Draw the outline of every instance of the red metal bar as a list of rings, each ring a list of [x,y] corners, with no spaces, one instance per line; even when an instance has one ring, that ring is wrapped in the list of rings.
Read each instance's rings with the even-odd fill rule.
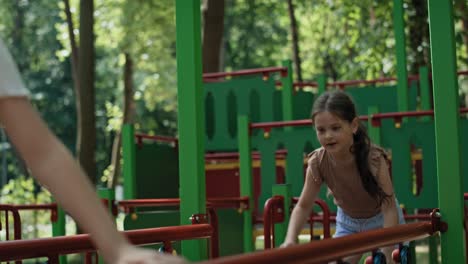
[[[232,208],[236,207],[240,209],[244,210],[249,208],[249,198],[248,196],[245,196],[241,197],[229,197],[215,198],[211,198],[207,199],[207,206],[210,208],[216,209],[223,208]]]
[[[162,199],[158,198],[159,199],[143,199],[123,200],[118,202],[118,206],[122,208],[126,212],[136,207],[148,207],[171,206],[180,206],[180,198],[166,198]],[[249,208],[249,198],[245,196],[241,197],[233,197],[211,198],[207,199],[207,206],[210,208],[227,208],[238,207],[242,209],[246,209]]]
[[[213,208],[208,208],[208,212],[210,220],[210,223],[213,228],[213,233],[212,238],[210,241],[210,248],[211,258],[218,258],[219,256],[219,235],[218,222],[218,218],[216,212]]]
[[[272,128],[285,127],[304,126],[308,126],[312,125],[312,120],[306,119],[301,120],[289,121],[269,122],[251,123],[250,128],[253,129],[262,129],[267,130]],[[420,111],[398,112],[392,112],[375,114],[371,116],[372,120],[379,119],[391,118],[400,119],[404,117],[413,117],[426,116],[430,116],[434,115],[434,110],[428,110],[426,111]],[[358,118],[363,121],[368,120],[369,116],[363,115]],[[468,113],[468,108],[460,108],[460,113]]]
[[[276,210],[282,206],[284,197],[280,196],[273,196],[266,201],[264,207],[263,213],[264,235],[264,249],[274,248],[275,244],[274,240],[275,236],[274,226],[275,222],[275,217]]]
[[[327,82],[327,87],[338,87],[341,89],[343,89],[348,86],[359,85],[365,85],[381,83],[386,83],[394,81],[397,81],[397,78],[393,77],[383,77],[385,78],[381,78],[370,80],[351,80],[339,81],[328,83]],[[310,81],[312,82],[294,82],[293,86],[296,87],[300,88],[307,87],[316,87],[318,86],[316,82]],[[419,75],[412,75],[408,76],[408,82],[409,82],[420,79]],[[457,71],[457,75],[468,75],[468,70]],[[432,79],[432,75],[430,73],[428,78]],[[281,86],[281,82],[278,82],[277,85]]]
[[[174,143],[176,146],[178,143],[178,139],[174,137],[165,136],[157,135],[138,134],[135,134],[135,137],[139,143],[144,139],[155,141],[163,142]]]
[[[264,75],[262,76],[267,77],[272,73],[277,72],[281,73],[282,77],[287,75],[287,68],[285,67],[268,67],[266,68],[249,69],[230,72],[206,73],[202,75],[204,80],[223,78],[228,77],[242,76],[249,75]]]
[[[13,217],[13,223],[14,235],[13,239],[16,240],[20,240],[22,235],[21,218],[19,213],[17,209],[15,206],[3,204],[0,204],[0,211],[4,211],[5,213],[5,218],[6,238],[8,241],[9,237],[9,216],[8,212],[12,212],[11,213]]]
[[[437,231],[446,232],[446,227],[445,223],[419,222],[364,232],[333,239],[327,239],[312,243],[302,244],[287,248],[282,248],[265,251],[261,251],[248,254],[220,258],[216,260],[212,260],[201,262],[207,264],[269,264],[273,263],[294,264],[301,264],[306,263],[311,264],[326,263],[330,261],[335,261],[344,257],[371,251],[376,248],[388,246],[397,244],[403,241],[408,241],[421,239],[433,234]]]
[[[57,210],[58,210],[57,204],[55,203],[51,203],[49,204],[40,204],[20,205],[14,205],[14,206],[18,211],[23,210],[50,210],[51,212],[51,222],[56,222],[57,220],[58,214]]]
[[[214,153],[209,153],[205,154],[205,159],[207,160],[211,160],[230,159],[239,159],[239,153],[237,152],[218,152]],[[283,157],[287,155],[287,151],[286,149],[276,150],[275,154],[277,158],[279,157]],[[256,151],[252,153],[253,158],[256,159],[260,158],[260,152]]]
[[[324,238],[329,238],[331,237],[330,222],[335,219],[335,216],[332,216],[330,210],[328,206],[324,201],[320,199],[316,199],[314,202],[320,207],[324,215],[320,216],[316,216],[313,211],[309,216],[310,232],[310,236],[312,241],[313,239],[313,230],[314,222],[322,222]],[[298,197],[292,197],[292,205],[294,205],[298,203],[299,199]]]
[[[96,250],[88,234],[82,235],[65,236],[59,237],[34,239],[28,240],[17,240],[0,242],[0,261],[10,261],[23,259],[43,257],[86,252]],[[190,225],[171,227],[164,227],[125,231],[124,232],[132,243],[138,245],[143,245],[159,243],[166,241],[175,241],[187,239],[212,238],[213,232],[213,227],[208,224],[198,224],[196,225]]]
[[[297,126],[311,126],[312,124],[312,120],[308,119],[303,119],[305,120],[288,121],[272,122],[268,122],[252,123],[250,126],[251,129],[259,129],[261,128],[266,129],[270,128],[292,126],[290,127]]]

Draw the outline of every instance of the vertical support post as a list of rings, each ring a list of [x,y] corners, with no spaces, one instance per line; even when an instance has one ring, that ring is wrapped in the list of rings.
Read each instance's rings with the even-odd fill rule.
[[[408,111],[408,77],[406,65],[407,65],[406,56],[405,28],[403,2],[403,0],[394,0],[393,11],[394,30],[395,36],[396,59],[397,63],[397,88],[398,110],[401,111]]]
[[[191,215],[206,212],[205,171],[204,164],[204,128],[201,51],[201,33],[200,0],[176,0],[176,41],[178,92],[179,157],[180,197],[181,201],[180,208],[180,221],[181,225],[190,224]],[[182,245],[182,252],[190,261],[197,261],[207,258],[207,242],[200,240],[183,240]]]
[[[124,199],[136,199],[136,156],[135,137],[134,128],[132,124],[124,124],[122,128],[122,134],[123,168],[124,196]]]
[[[447,232],[441,234],[441,254],[443,263],[466,263],[464,231],[463,224],[464,214],[463,181],[461,170],[459,126],[459,105],[456,69],[456,55],[454,37],[453,8],[451,0],[428,0],[429,20],[431,50],[434,104],[436,150],[439,206],[443,220],[447,222],[450,227]]]
[[[106,206],[109,213],[112,217],[114,217],[113,212],[113,202],[115,199],[115,193],[114,189],[106,188],[101,188],[99,189],[98,190],[98,195],[101,199],[105,199],[108,201],[107,202]],[[98,259],[98,263],[100,264],[104,264],[105,263],[103,258],[102,255],[99,255]]]
[[[420,109],[423,110],[430,110],[431,108],[431,101],[432,99],[430,93],[430,88],[431,90],[429,79],[429,74],[428,67],[426,66],[421,66],[419,69],[419,81],[420,93],[421,105]],[[431,120],[431,117],[425,116],[426,117],[422,117],[422,120]]]
[[[240,196],[249,196],[249,209],[243,212],[244,221],[244,244],[244,253],[250,252],[254,252],[253,227],[252,217],[254,208],[254,199],[253,183],[251,151],[250,126],[249,121],[247,116],[238,116],[238,134],[239,156],[240,187]]]
[[[63,209],[57,206],[57,221],[52,223],[52,235],[53,237],[60,236],[65,236],[66,234],[66,224],[65,213]],[[59,255],[59,263],[62,264],[66,264],[68,263],[67,258],[65,255],[61,255],[60,257]]]
[[[420,88],[421,106],[421,110],[430,110],[431,108],[431,102],[430,89],[431,89],[429,81],[429,71],[427,66],[421,66],[419,69],[419,80]]]
[[[317,97],[319,96],[326,91],[327,87],[327,76],[325,74],[321,74],[317,76],[318,92]]]
[[[282,210],[283,210],[284,216],[284,221],[281,223],[275,224],[275,244],[277,247],[283,243],[286,236],[289,221],[290,217],[291,198],[291,185],[289,184],[276,184],[278,185],[273,185],[272,190],[272,192],[273,196],[278,195],[283,197],[284,199],[284,206]]]
[[[432,264],[438,264],[438,236],[435,235],[428,237],[429,241],[429,263]]]
[[[286,60],[282,62],[282,66],[287,68],[287,75],[282,77],[281,79],[282,83],[282,112],[283,116],[282,120],[285,121],[293,120],[293,91],[292,68],[292,64],[291,60]]]
[[[371,141],[378,145],[381,145],[381,131],[380,127],[376,127],[372,126],[372,115],[379,113],[379,110],[377,106],[372,106],[368,108],[368,117],[369,115],[368,124],[368,131]]]

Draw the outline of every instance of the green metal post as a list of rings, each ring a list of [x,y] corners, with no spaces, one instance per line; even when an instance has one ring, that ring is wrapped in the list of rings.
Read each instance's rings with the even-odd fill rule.
[[[60,236],[65,236],[66,234],[66,224],[65,213],[63,209],[57,206],[57,221],[52,223],[52,233],[53,237]],[[62,264],[68,264],[67,257],[64,255],[60,256],[59,257],[59,263]]]
[[[394,28],[395,40],[396,56],[397,66],[397,87],[398,109],[400,111],[408,111],[408,80],[407,71],[406,64],[407,66],[406,57],[405,27],[404,17],[403,0],[394,0],[393,13]]]
[[[325,74],[321,74],[317,76],[318,92],[317,96],[319,96],[327,90],[327,76]]]
[[[282,77],[281,79],[282,83],[282,108],[283,118],[281,118],[285,121],[293,120],[293,91],[292,68],[292,64],[291,60],[286,60],[282,62],[282,66],[287,68],[288,70],[287,75]]]
[[[204,154],[204,126],[201,51],[201,33],[200,0],[176,0],[176,41],[178,93],[178,114],[179,148],[180,197],[181,201],[180,208],[180,221],[181,225],[191,224],[190,217],[194,214],[204,214],[206,210]],[[185,257],[192,261],[207,259],[207,250],[206,241],[196,240],[183,240],[182,245],[182,251]]]
[[[244,244],[244,252],[254,252],[253,230],[252,213],[254,205],[254,200],[252,167],[251,152],[251,145],[249,123],[248,117],[244,116],[238,116],[238,134],[239,156],[240,187],[240,196],[249,196],[249,209],[243,212],[244,222]]]
[[[378,145],[381,145],[381,131],[380,127],[376,127],[372,126],[372,119],[370,118],[368,120],[368,130],[369,136],[372,141],[373,142]],[[373,106],[368,108],[368,116],[370,117],[373,115],[379,113],[378,107],[377,106]]]
[[[431,89],[429,81],[429,71],[427,66],[421,66],[419,69],[419,82],[420,86],[421,106],[421,110],[430,110],[431,108],[431,102],[430,89]]]
[[[429,81],[429,71],[427,66],[421,66],[419,69],[419,78],[420,96],[421,102],[420,109],[423,110],[430,110],[431,108],[431,101],[432,99],[430,95],[430,89],[431,89]],[[431,117],[426,116],[421,118],[421,119],[426,121],[431,119]]]
[[[433,83],[436,149],[439,206],[443,220],[447,222],[449,227],[447,232],[441,235],[441,255],[443,263],[466,263],[463,221],[464,217],[463,181],[461,171],[459,124],[459,108],[455,46],[454,37],[453,6],[450,0],[428,0],[429,19]]]
[[[124,199],[136,199],[136,153],[135,138],[134,129],[133,125],[129,124],[124,124],[122,128],[122,138],[123,160],[123,171],[124,193]]]
[[[113,202],[115,199],[115,193],[114,189],[105,188],[101,188],[96,192],[98,192],[98,196],[102,199],[106,199],[107,201],[107,202],[106,206],[109,213],[113,216],[112,212],[113,206]],[[99,264],[103,264],[105,263],[104,260],[101,255],[99,255],[98,262]]]
[[[284,206],[282,209],[284,213],[284,221],[275,225],[275,246],[277,247],[281,245],[283,243],[286,236],[289,221],[290,217],[291,198],[291,185],[289,184],[276,184],[278,185],[273,185],[272,190],[272,192],[273,196],[278,195],[283,197],[284,199]]]

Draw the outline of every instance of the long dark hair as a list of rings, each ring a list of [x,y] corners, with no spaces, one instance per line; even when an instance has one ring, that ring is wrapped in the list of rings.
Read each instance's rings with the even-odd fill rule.
[[[381,206],[384,201],[391,196],[385,193],[376,180],[376,177],[371,172],[368,159],[371,145],[369,137],[365,127],[359,122],[358,128],[356,132],[353,136],[353,144],[350,150],[354,155],[357,166],[363,186],[370,196],[377,200],[379,206]],[[325,92],[316,99],[313,106],[311,116],[313,122],[317,113],[325,112],[329,112],[337,116],[337,117],[350,123],[357,117],[355,105],[350,96],[344,92],[338,90],[336,91]]]

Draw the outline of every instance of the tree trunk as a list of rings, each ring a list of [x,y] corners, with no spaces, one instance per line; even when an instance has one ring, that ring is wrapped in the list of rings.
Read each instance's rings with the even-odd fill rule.
[[[203,73],[213,72],[217,72],[221,69],[220,65],[220,61],[221,47],[224,29],[224,24],[225,0],[205,0],[204,5],[203,15],[204,19],[203,30]]]
[[[129,124],[133,122],[134,113],[133,94],[133,83],[132,79],[133,73],[133,62],[130,55],[127,53],[125,53],[124,78],[124,95],[123,118],[122,124]],[[111,166],[112,172],[111,170],[110,177],[108,183],[108,188],[113,188],[117,185],[121,169],[121,131],[118,131],[115,136],[112,149]]]
[[[93,0],[80,0],[80,48],[78,64],[78,74],[80,82],[80,95],[79,93],[81,121],[78,124],[78,128],[81,132],[81,136],[77,141],[77,158],[92,182],[96,184],[96,165],[95,160],[96,138],[95,107],[94,74],[94,41],[93,26],[94,22],[93,11]]]
[[[72,76],[74,87],[75,97],[76,117],[77,121],[76,136],[76,154],[78,154],[78,142],[81,142],[82,135],[81,134],[81,129],[80,124],[82,123],[81,110],[81,105],[80,101],[81,97],[80,88],[80,84],[78,71],[79,63],[78,57],[79,51],[77,47],[76,41],[74,33],[74,26],[70,8],[69,0],[63,0],[64,4],[64,9],[66,16],[67,25],[70,43],[71,51],[70,61],[71,61]]]
[[[294,5],[292,0],[287,0],[288,6],[288,10],[290,21],[291,33],[292,39],[293,55],[293,59],[295,67],[296,77],[299,82],[302,82],[302,76],[301,61],[299,48],[298,41],[298,30],[297,23],[294,11]]]
[[[465,54],[461,55],[465,58],[465,66],[468,65],[467,61],[468,59],[468,9],[466,0],[458,0],[455,5],[457,10],[456,10],[459,14],[461,20],[461,24],[462,28],[461,32],[464,46],[465,46]]]
[[[77,96],[77,102],[79,102],[79,90],[80,84],[79,86],[78,71],[78,50],[74,33],[73,34],[74,28],[73,20],[71,14],[69,0],[63,0],[65,10],[68,32],[70,41],[71,53],[71,60],[72,76],[75,88],[75,92]],[[77,103],[77,114],[79,111],[78,112],[79,104],[80,103]]]
[[[427,20],[428,16],[427,7],[427,0],[412,0],[411,3],[414,10],[414,16],[410,17],[408,22],[410,35],[409,39],[409,43],[411,48],[411,53],[415,54],[415,58],[411,66],[411,73],[415,74],[418,73],[419,67],[430,64],[429,59],[429,49],[422,44],[429,43],[429,30]]]
[[[26,56],[18,56],[17,57],[18,53],[25,52],[24,47],[23,36],[25,13],[24,7],[20,5],[19,1],[14,1],[13,6],[14,11],[15,9],[15,14],[13,22],[15,26],[12,32],[13,48],[12,52],[16,62],[19,72],[23,72],[25,65],[24,60],[18,58],[23,58]]]

